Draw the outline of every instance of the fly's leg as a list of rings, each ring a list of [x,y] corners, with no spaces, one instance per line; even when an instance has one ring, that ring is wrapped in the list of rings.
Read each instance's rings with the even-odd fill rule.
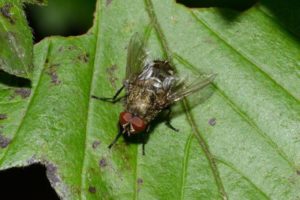
[[[110,98],[108,97],[98,97],[94,95],[90,96],[93,98],[98,100],[105,101],[109,102],[114,103],[122,99],[124,97],[117,98],[121,92],[124,88],[124,84],[120,89],[118,89],[114,96]]]
[[[146,137],[143,138],[142,149],[142,155],[144,156],[145,155],[145,151]],[[148,135],[150,130],[150,126],[149,124],[146,130],[146,133],[148,137]]]
[[[114,140],[112,142],[108,147],[110,150],[111,148],[118,140],[122,134],[122,133],[121,129],[120,129]]]
[[[180,130],[176,128],[171,124],[171,117],[170,119],[171,113],[172,112],[170,107],[165,108],[167,109],[166,122],[165,123],[167,127],[168,127],[174,131],[178,132]]]
[[[142,154],[144,157],[145,153],[145,142],[143,142],[142,147]]]

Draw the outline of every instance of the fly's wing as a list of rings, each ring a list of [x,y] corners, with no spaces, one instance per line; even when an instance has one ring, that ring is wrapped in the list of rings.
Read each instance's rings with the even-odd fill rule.
[[[130,79],[136,76],[141,72],[143,67],[145,64],[146,55],[145,46],[145,38],[141,39],[138,33],[135,33],[132,37],[129,43],[128,48],[127,56],[126,75],[126,79]]]
[[[214,79],[216,76],[216,74],[212,74],[210,75],[209,75],[205,78],[204,79],[200,77],[194,80],[187,84],[184,84],[180,83],[179,86],[174,88],[173,90],[174,90],[168,97],[168,99],[170,103],[181,100],[183,98],[205,87],[211,83]]]

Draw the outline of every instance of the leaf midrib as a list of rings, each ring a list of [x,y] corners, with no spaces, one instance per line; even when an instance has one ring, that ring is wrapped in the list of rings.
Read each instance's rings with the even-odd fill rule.
[[[217,186],[221,197],[224,199],[228,199],[221,179],[215,162],[213,157],[209,150],[209,148],[206,142],[201,135],[195,123],[194,122],[192,115],[189,110],[185,99],[184,98],[183,103],[185,110],[185,112],[194,134],[196,137],[208,161],[210,166]],[[170,60],[172,60],[171,54],[172,56],[172,54],[166,39],[164,35],[161,27],[157,19],[152,2],[151,0],[144,0],[146,8],[149,18],[150,18],[158,37],[165,57]]]
[[[84,138],[84,146],[81,170],[80,189],[80,199],[85,199],[85,188],[83,188],[83,185],[85,177],[84,168],[86,161],[86,157],[88,144],[87,135],[89,131],[91,107],[92,102],[91,98],[92,92],[94,88],[96,78],[95,77],[96,73],[95,72],[96,67],[95,66],[96,55],[99,49],[103,47],[101,45],[97,45],[99,40],[100,18],[101,12],[98,11],[100,3],[102,1],[98,0],[96,6],[96,11],[95,11],[98,15],[95,17],[94,22],[95,29],[94,30],[92,29],[88,31],[91,31],[96,36],[95,39],[94,55],[92,63],[92,77],[90,83],[88,99],[88,104],[86,122],[86,128]]]

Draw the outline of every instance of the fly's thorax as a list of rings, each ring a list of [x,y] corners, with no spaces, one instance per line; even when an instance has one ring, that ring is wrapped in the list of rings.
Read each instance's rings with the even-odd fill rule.
[[[141,81],[139,80],[133,84],[130,84],[126,100],[125,110],[138,116],[144,119],[145,123],[149,123],[152,119],[154,119],[159,112],[160,112],[164,105],[166,100],[166,96],[164,91],[160,89],[160,90],[153,88],[153,84],[151,82],[147,81]]]

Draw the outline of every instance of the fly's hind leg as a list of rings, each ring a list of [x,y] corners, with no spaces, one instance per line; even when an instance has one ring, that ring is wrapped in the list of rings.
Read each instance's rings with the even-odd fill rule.
[[[113,103],[117,102],[123,98],[125,96],[121,97],[118,98],[119,95],[124,88],[124,84],[120,89],[119,88],[113,97],[98,97],[94,95],[90,96],[93,98],[98,100],[105,101]]]
[[[171,111],[172,113],[171,107],[167,107],[166,110],[167,108],[166,122],[165,121],[166,126],[173,130],[174,131],[178,132],[180,130],[176,128],[171,124],[171,116],[170,118],[171,114]]]

